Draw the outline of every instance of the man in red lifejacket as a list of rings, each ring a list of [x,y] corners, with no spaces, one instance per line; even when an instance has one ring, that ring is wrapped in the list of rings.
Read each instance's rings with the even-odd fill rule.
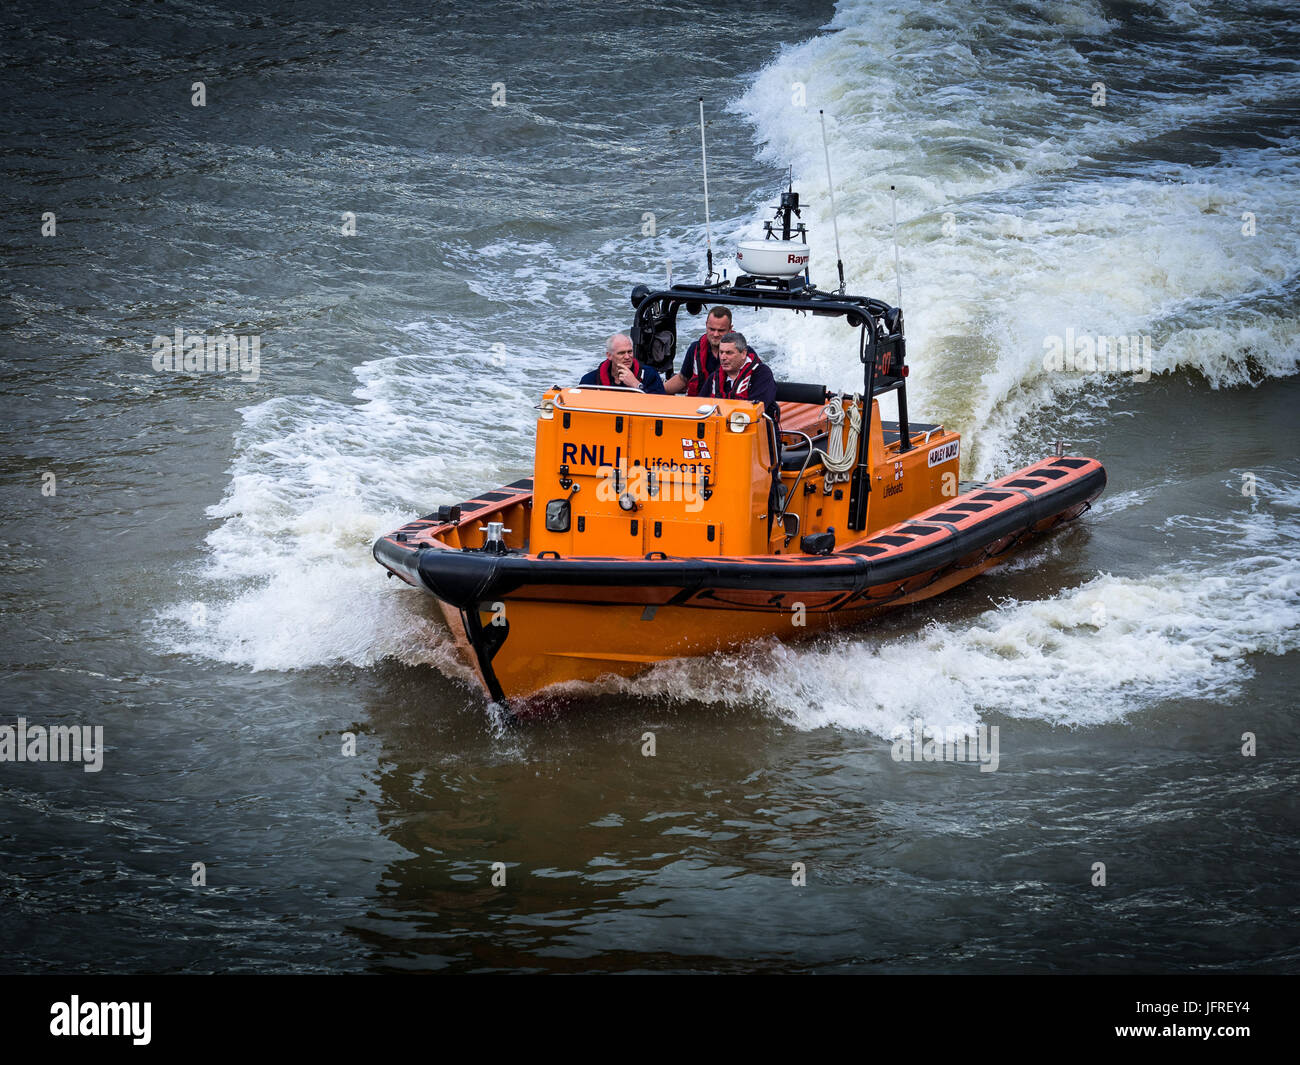
[[[648,394],[664,394],[665,390],[661,376],[651,367],[643,366],[634,358],[632,341],[626,334],[618,333],[607,339],[605,360],[594,370],[584,376],[580,383],[584,385],[618,386],[640,390]]]
[[[776,400],[776,383],[772,372],[749,347],[743,334],[729,330],[721,339],[719,345],[719,365],[716,371],[707,375],[703,380],[698,394],[702,397],[747,399],[764,404],[765,411],[774,423],[774,427],[779,428],[779,406]]]
[[[685,393],[692,396],[698,395],[703,376],[716,371],[718,364],[718,349],[722,337],[732,329],[732,314],[727,307],[717,306],[711,309],[706,319],[706,332],[689,346],[684,359],[680,372],[671,376],[665,383],[665,390],[670,394]],[[706,354],[702,360],[701,353]]]

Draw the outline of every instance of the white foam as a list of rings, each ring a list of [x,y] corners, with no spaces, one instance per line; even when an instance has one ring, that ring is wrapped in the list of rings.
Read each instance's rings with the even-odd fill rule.
[[[1145,141],[1223,120],[1253,103],[1281,103],[1293,89],[1293,74],[1246,62],[1241,76],[1206,87],[1186,56],[1156,45],[1131,57],[1159,73],[1136,101],[1113,85],[1108,107],[1091,108],[1088,94],[1093,75],[1076,44],[1104,42],[1114,28],[1096,4],[1056,5],[1043,18],[1025,19],[1018,9],[973,2],[937,6],[919,0],[882,9],[866,0],[842,0],[828,33],[785,51],[755,79],[736,107],[755,126],[764,160],[793,170],[806,204],[816,281],[833,284],[835,259],[817,109],[827,110],[840,230],[850,288],[894,301],[890,185],[896,185],[911,377],[911,408],[916,416],[945,422],[967,435],[963,469],[969,476],[991,477],[1019,424],[1069,397],[1098,390],[1098,377],[1044,371],[1045,339],[1051,335],[1151,336],[1154,373],[1193,372],[1218,387],[1295,374],[1300,367],[1300,317],[1286,288],[1300,254],[1300,164],[1288,148],[1240,150],[1199,166],[1151,162],[1134,178],[1119,160],[1128,145],[1140,161]],[[787,374],[851,389],[855,383],[846,329],[764,314],[750,328],[768,351],[785,352]],[[1244,45],[1215,39],[1196,46],[1233,56],[1239,66]],[[807,109],[791,104],[794,82],[806,84]],[[1101,389],[1142,387],[1118,374]],[[1246,211],[1256,214],[1256,236],[1241,233]],[[745,235],[753,235],[765,210],[751,217]]]
[[[494,367],[476,335],[447,323],[425,322],[406,330],[429,354],[388,354],[356,368],[355,403],[339,403],[312,396],[281,397],[243,410],[227,495],[207,513],[219,523],[207,537],[208,556],[189,584],[187,598],[156,618],[155,635],[166,649],[259,669],[290,669],[344,663],[365,666],[390,656],[404,662],[433,664],[455,676],[469,675],[452,652],[435,603],[397,581],[387,581],[370,554],[374,540],[441,502],[458,502],[530,470],[535,391],[521,365],[541,361],[517,354]],[[449,403],[448,385],[462,376],[472,366],[476,385]]]
[[[646,677],[618,687],[656,697],[736,706],[758,705],[800,729],[833,727],[863,730],[885,738],[917,717],[930,726],[971,730],[990,715],[1037,720],[1066,727],[1110,724],[1163,699],[1214,699],[1234,693],[1251,673],[1248,654],[1280,654],[1300,648],[1300,565],[1293,558],[1265,555],[1242,559],[1215,572],[1163,573],[1144,580],[1103,575],[1047,601],[1003,604],[964,624],[930,624],[917,633],[879,640],[842,638],[809,645],[767,644],[747,654],[670,662],[657,667]]]

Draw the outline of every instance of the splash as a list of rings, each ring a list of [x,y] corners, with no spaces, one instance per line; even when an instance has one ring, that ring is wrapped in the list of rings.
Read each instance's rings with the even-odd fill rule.
[[[1022,8],[981,3],[877,5],[844,0],[826,33],[786,51],[760,73],[735,108],[754,125],[762,159],[792,171],[807,204],[815,278],[833,279],[835,256],[817,109],[827,112],[841,239],[850,289],[894,300],[891,185],[897,189],[903,285],[913,377],[911,409],[962,431],[967,438],[965,473],[983,478],[1006,472],[996,461],[1019,426],[1066,401],[1142,386],[1128,379],[1052,372],[1044,367],[1045,341],[1066,332],[1150,338],[1154,374],[1197,374],[1216,388],[1252,384],[1300,370],[1300,163],[1291,144],[1246,149],[1220,147],[1202,131],[1283,105],[1294,95],[1294,74],[1264,60],[1273,44],[1245,19],[1240,29],[1224,25],[1183,55],[1162,44],[1118,39],[1122,28],[1094,4],[1051,5],[1035,18]],[[861,383],[846,353],[853,343],[832,323],[804,324],[768,314],[751,327],[789,376],[851,389]],[[1093,84],[1117,86],[1124,70],[1126,90],[1093,107]],[[805,87],[806,109],[793,103],[793,85]]]

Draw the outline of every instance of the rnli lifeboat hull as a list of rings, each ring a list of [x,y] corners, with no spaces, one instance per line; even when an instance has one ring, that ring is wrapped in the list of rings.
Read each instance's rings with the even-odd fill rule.
[[[557,558],[459,549],[437,537],[439,530],[428,518],[405,527],[375,544],[375,558],[395,574],[437,596],[460,652],[477,674],[488,697],[525,716],[576,682],[592,682],[611,675],[632,676],[660,661],[735,649],[762,637],[796,638],[861,624],[880,613],[938,595],[992,567],[1023,546],[1082,514],[1106,486],[1105,469],[1092,458],[1063,457],[1045,460],[824,555],[781,555],[742,557]],[[532,485],[525,480],[466,505],[463,522],[527,503]]]

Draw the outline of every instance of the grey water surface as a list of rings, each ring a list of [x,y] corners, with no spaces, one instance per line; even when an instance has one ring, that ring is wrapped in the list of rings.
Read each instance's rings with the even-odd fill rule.
[[[1300,343],[1300,25],[1285,5],[896,3],[490,2],[476,5],[186,2],[18,3],[3,13],[3,270],[0,322],[0,724],[102,726],[103,767],[0,760],[0,968],[9,973],[458,971],[1295,972],[1300,965],[1296,702],[1300,611]],[[1110,486],[1091,514],[1008,567],[857,633],[661,667],[638,682],[592,688],[551,719],[510,729],[465,679],[432,601],[383,577],[369,544],[415,515],[532,473],[533,406],[544,388],[594,367],[605,335],[629,324],[631,286],[703,272],[698,98],[707,101],[711,234],[720,256],[763,217],[790,175],[810,205],[816,277],[829,287],[835,270],[817,109],[830,115],[840,226],[851,288],[894,299],[889,185],[897,186],[916,418],[953,424],[965,435],[964,477],[1000,476],[1066,443],[1106,464]],[[853,388],[857,354],[814,325],[757,317],[742,323],[780,376]],[[1150,376],[1045,370],[1046,338],[1065,332],[1152,338]],[[920,718],[937,727],[998,727],[999,764],[898,761],[892,736]],[[155,368],[156,341],[177,331],[258,338],[258,363],[221,374]]]

